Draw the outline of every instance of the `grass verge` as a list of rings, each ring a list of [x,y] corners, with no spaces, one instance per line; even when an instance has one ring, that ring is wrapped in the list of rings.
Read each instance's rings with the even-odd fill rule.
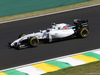
[[[66,10],[77,8],[87,6],[96,4],[100,4],[100,0],[91,0],[91,1],[80,3],[67,6],[64,6],[50,9],[44,10],[33,12],[26,13],[20,14],[9,16],[4,17],[0,17],[0,22],[4,22],[14,20],[23,18],[32,17],[45,14],[56,12]]]
[[[87,64],[74,67],[69,67],[71,68],[64,69],[57,71],[45,74],[42,75],[100,75],[100,61],[97,62],[95,62]]]

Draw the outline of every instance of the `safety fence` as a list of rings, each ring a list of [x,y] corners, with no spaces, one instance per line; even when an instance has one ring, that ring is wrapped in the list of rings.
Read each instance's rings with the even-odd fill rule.
[[[91,1],[89,0],[0,0],[0,17],[13,15],[18,14],[30,12],[42,10],[47,9],[54,8],[62,6],[69,5],[82,2]]]

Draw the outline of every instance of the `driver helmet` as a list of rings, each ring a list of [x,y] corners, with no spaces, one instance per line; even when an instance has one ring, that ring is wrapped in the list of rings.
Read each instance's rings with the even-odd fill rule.
[[[57,24],[52,22],[52,23],[50,24],[55,25]]]

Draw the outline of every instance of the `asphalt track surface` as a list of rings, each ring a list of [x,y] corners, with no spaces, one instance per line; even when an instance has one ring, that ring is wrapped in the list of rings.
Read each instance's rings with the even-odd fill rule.
[[[89,51],[87,50],[93,49],[100,48],[100,6],[94,6],[96,7],[91,7],[83,9],[76,10],[67,12],[65,12],[57,14],[46,16],[35,18],[24,20],[17,21],[8,23],[0,24],[0,69],[4,69],[17,66],[26,64],[31,63],[48,59],[61,56],[67,55],[75,53],[85,51]],[[75,19],[76,18],[84,18],[89,20],[89,22],[90,34],[88,38],[78,39],[74,39],[66,40],[49,44],[40,44],[38,47],[34,48],[29,48],[21,50],[11,49],[10,49],[7,47],[8,43],[9,42],[14,40],[17,39],[17,36],[22,33],[30,33],[34,31],[35,32],[41,29],[46,29],[47,27],[51,27],[51,22],[60,23],[66,23],[73,24],[73,19]]]

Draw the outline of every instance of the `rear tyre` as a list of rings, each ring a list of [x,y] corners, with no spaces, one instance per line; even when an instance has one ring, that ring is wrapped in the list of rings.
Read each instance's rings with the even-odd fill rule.
[[[17,37],[20,38],[22,37],[25,36],[25,34],[21,34]]]
[[[86,28],[82,28],[79,33],[78,36],[82,38],[84,38],[88,37],[89,33],[89,30]]]
[[[37,47],[39,44],[39,39],[36,37],[34,37],[30,39],[30,46],[33,47]]]

